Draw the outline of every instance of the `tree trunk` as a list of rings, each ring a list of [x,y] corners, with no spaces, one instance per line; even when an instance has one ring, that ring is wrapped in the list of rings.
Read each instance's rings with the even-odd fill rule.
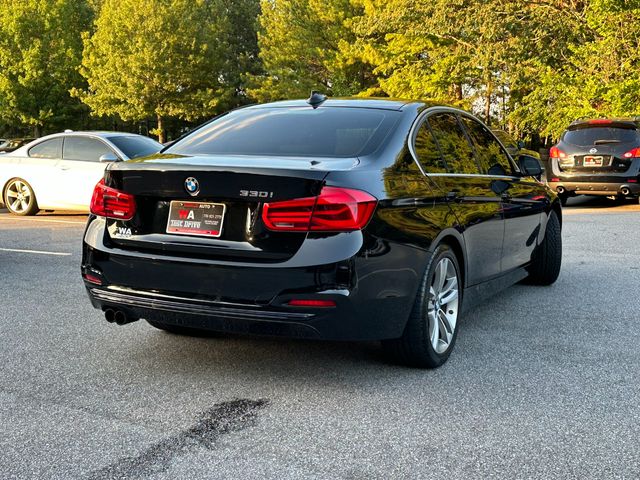
[[[457,101],[462,101],[463,99],[463,90],[462,85],[461,83],[457,83],[454,85],[455,93],[455,97]]]
[[[161,115],[157,114],[157,126],[158,142],[163,144],[165,141],[165,137],[164,132],[162,120],[163,122],[163,120]]]
[[[485,108],[485,121],[486,125],[490,126],[491,124],[491,99],[493,91],[492,90],[492,83],[489,81],[486,86],[486,92],[485,99],[486,103]]]
[[[33,133],[34,131],[34,137],[37,138],[41,137],[42,135],[42,129],[41,125],[35,125],[34,128]]]

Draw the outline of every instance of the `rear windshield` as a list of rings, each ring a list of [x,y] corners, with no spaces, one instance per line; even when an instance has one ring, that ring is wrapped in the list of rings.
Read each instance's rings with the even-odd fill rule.
[[[609,127],[590,127],[567,131],[563,136],[562,140],[573,145],[586,146],[591,146],[599,143],[603,144],[608,143],[635,143],[638,138],[637,130],[633,128]]]
[[[156,153],[162,148],[162,145],[154,140],[147,137],[139,136],[112,136],[107,139],[112,143],[130,159],[132,159],[149,155]]]
[[[277,108],[243,109],[232,112],[195,131],[166,150],[167,153],[190,155],[206,155],[213,154],[287,156],[316,157],[353,157],[370,153],[377,149],[400,115],[398,111],[357,108],[304,108]]]

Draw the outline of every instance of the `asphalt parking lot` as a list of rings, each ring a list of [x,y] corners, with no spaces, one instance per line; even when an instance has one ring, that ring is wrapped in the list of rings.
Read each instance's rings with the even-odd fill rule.
[[[464,317],[455,350],[446,366],[434,371],[411,370],[386,363],[375,344],[333,343],[235,337],[188,338],[161,332],[141,321],[121,327],[109,324],[89,305],[79,274],[80,244],[84,215],[42,214],[32,218],[15,218],[0,210],[0,478],[141,478],[164,479],[230,478],[428,478],[432,479],[471,478],[640,478],[640,205],[576,199],[565,209],[563,271],[554,287],[513,286]]]

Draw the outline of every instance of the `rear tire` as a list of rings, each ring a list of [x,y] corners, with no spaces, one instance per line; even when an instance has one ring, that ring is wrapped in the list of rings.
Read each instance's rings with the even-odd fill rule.
[[[149,324],[155,328],[165,331],[172,334],[188,336],[199,337],[212,337],[220,335],[216,332],[196,328],[173,325],[161,323],[156,321],[146,320],[148,324]]]
[[[553,210],[548,217],[545,236],[543,240],[534,253],[532,263],[529,268],[529,272],[528,283],[536,285],[551,285],[556,281],[560,273],[562,258],[562,243],[560,222],[556,213]]]
[[[452,249],[444,244],[437,247],[430,260],[416,297],[413,308],[403,334],[401,338],[383,341],[383,347],[396,362],[410,366],[424,368],[436,368],[446,362],[455,344],[457,333],[458,318],[462,304],[462,285],[458,261]]]
[[[31,186],[24,180],[20,178],[12,178],[7,184],[3,193],[3,202],[11,214],[22,216],[28,216],[35,215],[39,210],[35,194]]]

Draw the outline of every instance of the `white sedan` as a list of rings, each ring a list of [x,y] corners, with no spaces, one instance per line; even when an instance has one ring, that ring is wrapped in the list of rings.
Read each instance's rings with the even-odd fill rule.
[[[147,137],[129,133],[109,132],[67,132],[42,137],[14,151],[0,156],[0,184],[3,202],[10,212],[17,215],[33,215],[40,210],[70,210],[87,212],[95,185],[103,176],[106,165],[111,162],[132,159],[156,153],[162,148],[161,144]]]

